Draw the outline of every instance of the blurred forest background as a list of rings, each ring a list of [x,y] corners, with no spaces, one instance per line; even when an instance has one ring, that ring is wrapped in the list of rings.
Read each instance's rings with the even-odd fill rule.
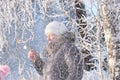
[[[120,80],[120,0],[0,0],[0,65],[6,64],[10,66],[11,70],[11,71],[5,79],[6,80],[41,80],[39,75],[33,67],[28,59],[27,54],[30,49],[31,48],[38,51],[38,52],[43,60],[44,60],[44,58],[42,53],[43,49],[47,43],[47,41],[44,33],[44,29],[47,24],[52,21],[55,20],[62,22],[67,26],[69,30],[74,32],[76,36],[76,45],[79,49],[81,54],[84,61],[84,73],[83,80]]]

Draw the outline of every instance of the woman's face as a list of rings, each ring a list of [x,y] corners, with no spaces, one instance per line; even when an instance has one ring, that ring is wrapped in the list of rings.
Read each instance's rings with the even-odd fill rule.
[[[53,40],[57,37],[55,35],[48,33],[50,34],[46,34],[48,42],[54,41]]]

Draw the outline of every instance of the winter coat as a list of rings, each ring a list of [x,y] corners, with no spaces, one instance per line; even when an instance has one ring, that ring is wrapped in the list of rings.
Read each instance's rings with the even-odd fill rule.
[[[75,45],[74,42],[74,34],[70,32],[66,32],[68,33],[64,33],[61,38],[50,43],[49,43],[45,49],[43,54],[45,55],[46,59],[44,62],[42,60],[38,55],[35,61],[36,62],[33,62],[35,68],[41,76],[42,74],[44,79],[45,80],[81,80],[81,79],[83,75],[82,62],[81,57],[79,51]]]

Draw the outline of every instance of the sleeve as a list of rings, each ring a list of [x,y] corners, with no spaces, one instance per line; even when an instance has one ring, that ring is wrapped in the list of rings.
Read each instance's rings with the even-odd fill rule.
[[[33,62],[32,63],[37,72],[41,75],[43,75],[43,70],[46,60],[47,59],[42,60],[39,55],[38,53],[36,60]],[[43,54],[44,57],[47,58],[46,54],[47,56],[48,54],[48,52],[46,47],[45,47],[42,54]]]
[[[82,62],[79,51],[76,46],[72,45],[74,46],[70,45],[69,46],[68,48],[67,46],[67,51],[65,55],[65,60],[68,67],[68,70],[69,74],[67,78],[67,80],[81,80],[83,75]]]
[[[36,60],[33,62],[32,63],[37,72],[41,75],[43,75],[43,71],[44,63],[40,57],[41,56],[37,56]]]

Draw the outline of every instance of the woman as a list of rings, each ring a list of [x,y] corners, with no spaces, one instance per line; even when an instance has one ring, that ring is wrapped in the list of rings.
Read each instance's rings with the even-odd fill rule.
[[[30,50],[28,54],[28,58],[29,58],[40,75],[43,75],[43,79],[46,80],[81,80],[83,75],[82,62],[81,57],[79,51],[75,45],[74,43],[75,39],[75,35],[71,32],[68,32],[64,24],[60,22],[54,21],[50,23],[46,26],[45,33],[47,37],[48,42],[49,42],[45,49],[44,48],[44,52],[43,54],[45,55],[46,59],[47,60],[43,61],[42,60],[36,51],[32,50]]]

